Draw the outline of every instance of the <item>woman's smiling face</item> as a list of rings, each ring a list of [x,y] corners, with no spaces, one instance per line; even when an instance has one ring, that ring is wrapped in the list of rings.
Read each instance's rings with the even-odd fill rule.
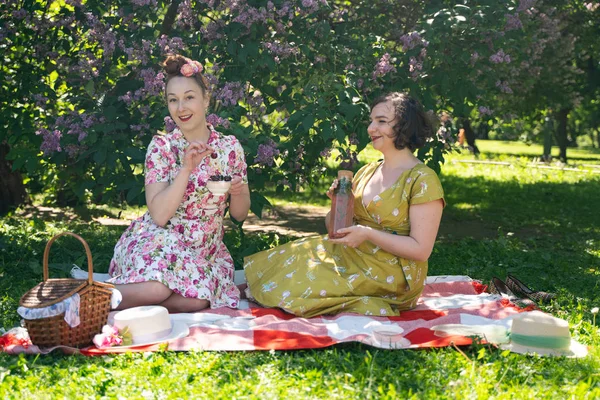
[[[166,90],[166,94],[168,109],[171,117],[182,131],[191,132],[206,125],[206,111],[209,100],[195,79],[186,77],[176,77],[169,80]]]
[[[370,116],[371,121],[367,130],[372,142],[373,147],[377,150],[382,151],[388,148],[395,148],[394,142],[395,138],[395,134],[393,130],[395,123],[395,110],[391,100],[377,104],[372,110]]]

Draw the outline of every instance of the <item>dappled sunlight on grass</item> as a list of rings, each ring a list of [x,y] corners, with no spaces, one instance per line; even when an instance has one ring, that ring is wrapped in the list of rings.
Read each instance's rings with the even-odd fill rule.
[[[487,284],[492,277],[504,278],[512,273],[535,290],[544,290],[558,293],[556,300],[541,306],[542,310],[569,320],[573,338],[592,346],[586,359],[540,358],[509,353],[487,345],[476,344],[456,350],[451,348],[423,350],[382,351],[358,344],[345,344],[326,349],[273,352],[157,352],[98,357],[65,356],[57,353],[47,356],[8,356],[0,353],[0,398],[112,398],[122,396],[133,398],[163,397],[200,398],[308,398],[323,399],[368,397],[387,398],[600,398],[600,316],[594,320],[591,310],[600,304],[600,176],[527,168],[528,159],[507,155],[487,158],[494,161],[505,160],[514,166],[456,163],[452,161],[474,158],[467,154],[451,154],[442,169],[441,177],[448,204],[445,210],[441,233],[429,261],[429,275],[468,275]],[[97,206],[88,211],[60,210],[74,219],[45,219],[45,215],[0,217],[0,325],[6,328],[19,324],[16,310],[20,296],[41,279],[41,257],[46,243],[53,235],[66,230],[81,234],[91,246],[96,271],[106,272],[116,242],[125,227],[101,225],[96,218],[134,217],[143,213],[145,208],[116,208]],[[235,230],[227,230],[225,240],[237,265],[246,252],[254,252],[288,242],[291,237],[272,233],[248,233],[243,237]],[[330,205],[325,192],[336,172],[332,165],[316,184],[299,192],[279,194],[267,189],[266,193],[275,205]],[[51,258],[51,277],[66,277],[72,262],[85,266],[85,254],[79,242],[71,238],[60,239],[53,247]],[[379,153],[369,147],[358,157],[363,162],[379,159]]]

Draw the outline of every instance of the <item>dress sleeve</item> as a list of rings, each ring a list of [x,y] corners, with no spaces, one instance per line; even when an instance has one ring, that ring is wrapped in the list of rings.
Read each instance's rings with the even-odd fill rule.
[[[433,201],[439,199],[443,201],[444,207],[446,204],[443,189],[440,181],[436,173],[428,168],[424,171],[420,171],[411,189],[409,204],[412,205],[421,204]]]
[[[242,146],[238,140],[234,138],[233,149],[229,156],[229,162],[232,167],[232,171],[234,176],[239,176],[242,178],[242,182],[248,184],[247,171],[247,165],[245,159],[244,151]]]
[[[147,185],[160,182],[168,182],[171,168],[175,163],[175,159],[172,152],[167,137],[156,135],[151,141],[146,154],[145,167],[145,184]]]

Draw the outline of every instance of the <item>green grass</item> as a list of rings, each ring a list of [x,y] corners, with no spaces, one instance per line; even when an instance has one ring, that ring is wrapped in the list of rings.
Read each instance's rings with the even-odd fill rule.
[[[482,159],[509,161],[513,166],[462,163],[457,161],[474,158],[466,153],[450,155],[441,175],[448,202],[439,239],[430,260],[430,274],[465,274],[484,281],[512,273],[535,288],[559,293],[557,300],[542,309],[570,321],[573,337],[591,347],[590,355],[584,359],[539,358],[509,353],[484,345],[474,345],[457,350],[452,348],[421,350],[384,351],[357,344],[339,345],[329,349],[273,352],[164,352],[88,358],[55,354],[47,356],[9,356],[0,354],[0,398],[117,398],[329,398],[484,398],[513,399],[600,398],[600,315],[596,320],[589,310],[600,305],[600,175],[527,168],[528,156],[520,143],[505,150],[507,154],[497,155],[485,150],[489,143],[481,141]],[[0,326],[11,327],[19,321],[15,311],[20,295],[38,282],[41,276],[41,257],[46,241],[57,232],[68,230],[81,234],[90,244],[97,270],[105,272],[115,243],[123,229],[77,220],[70,222],[51,222],[14,216],[0,219]],[[51,276],[63,276],[73,262],[85,265],[83,251],[75,240],[66,239],[56,243],[51,252]],[[243,247],[238,233],[229,232],[225,238],[235,258],[239,261],[242,247],[261,249],[290,239],[274,235],[246,235]],[[314,200],[323,195],[330,178],[325,177],[313,190],[281,197],[279,201],[294,204],[327,204],[326,200]],[[600,163],[600,155],[590,151],[585,162]],[[360,158],[364,161],[378,157],[374,151],[368,149]],[[101,208],[92,212],[111,215],[117,211]]]

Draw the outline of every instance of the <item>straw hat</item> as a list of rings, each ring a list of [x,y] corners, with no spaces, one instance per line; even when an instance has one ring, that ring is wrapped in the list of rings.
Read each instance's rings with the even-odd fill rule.
[[[499,346],[503,349],[522,354],[535,353],[541,356],[550,356],[583,357],[587,355],[587,347],[571,339],[568,322],[539,311],[520,313],[513,318],[510,336],[510,342]]]
[[[126,346],[118,346],[121,348],[142,346],[164,342],[188,336],[189,329],[186,323],[181,321],[173,321],[165,307],[159,306],[141,306],[124,310],[119,312],[114,315],[114,326],[121,331],[127,328],[132,337],[132,345]]]

